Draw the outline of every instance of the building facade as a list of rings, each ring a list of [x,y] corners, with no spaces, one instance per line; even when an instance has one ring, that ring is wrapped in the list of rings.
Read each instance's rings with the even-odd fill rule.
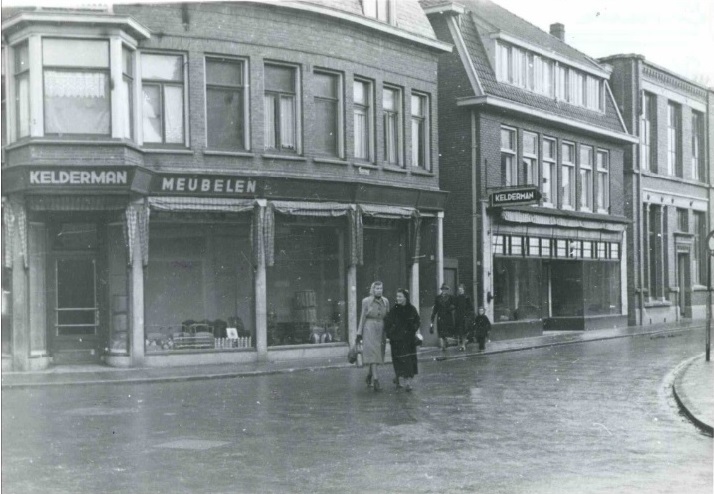
[[[637,139],[629,135],[608,87],[609,70],[565,43],[563,25],[555,25],[549,35],[488,0],[466,0],[462,2],[421,1],[439,39],[454,45],[454,52],[442,54],[439,61],[440,150],[441,184],[450,194],[446,205],[444,238],[445,266],[458,268],[458,280],[468,286],[494,323],[492,338],[500,339],[541,334],[543,329],[591,329],[626,325],[628,311],[626,262],[627,254],[626,232],[628,225],[623,198],[624,155]],[[511,197],[518,199],[524,193],[540,192],[541,199],[536,204],[501,206],[492,202]]]
[[[633,324],[650,324],[676,321],[685,318],[704,319],[706,315],[708,250],[705,243],[712,224],[711,191],[712,91],[652,63],[638,55],[615,55],[600,60],[612,68],[611,85],[627,125],[639,138],[639,145],[626,149],[625,190],[626,215],[632,220],[632,233],[628,239],[628,268],[630,280],[628,291],[630,298],[629,320]]]
[[[441,277],[441,230],[446,193],[439,186],[437,87],[437,57],[452,47],[438,40],[417,1],[324,1],[272,3],[246,2],[119,5],[108,11],[27,9],[6,14],[2,27],[5,65],[3,98],[5,125],[2,178],[4,249],[3,291],[11,309],[4,315],[11,327],[3,326],[3,368],[22,370],[43,368],[53,363],[103,362],[117,366],[161,366],[345,355],[355,335],[359,305],[373,280],[383,280],[388,295],[400,287],[411,287],[413,304],[431,300]]]

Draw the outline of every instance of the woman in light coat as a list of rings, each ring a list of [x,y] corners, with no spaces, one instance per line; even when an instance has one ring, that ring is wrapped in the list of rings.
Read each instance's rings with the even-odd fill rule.
[[[378,365],[384,363],[386,340],[384,329],[384,320],[389,311],[389,302],[383,295],[383,285],[381,281],[374,281],[370,289],[370,295],[362,300],[362,306],[360,320],[357,330],[357,343],[362,342],[362,353],[363,363],[370,366],[366,381],[368,386],[372,385],[375,391],[379,391],[381,387],[379,382]]]

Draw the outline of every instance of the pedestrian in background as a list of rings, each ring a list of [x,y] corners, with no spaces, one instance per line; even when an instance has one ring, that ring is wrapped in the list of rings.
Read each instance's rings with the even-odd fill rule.
[[[405,383],[404,389],[408,392],[412,391],[411,383],[413,378],[418,372],[416,334],[420,327],[420,318],[416,308],[409,302],[409,292],[404,289],[398,289],[396,295],[396,304],[390,311],[385,320],[385,329],[390,342],[392,358],[395,375],[394,382],[398,390],[401,388],[400,377]]]
[[[466,339],[473,326],[475,314],[473,304],[470,298],[466,293],[464,284],[459,284],[457,290],[457,294],[454,298],[454,304],[455,308],[454,321],[455,333],[458,339],[459,350],[464,352],[466,345]]]
[[[485,345],[486,339],[491,328],[491,323],[489,319],[485,314],[485,310],[483,307],[479,307],[478,314],[475,319],[474,322],[476,337],[479,347],[481,351],[485,349]]]
[[[447,337],[454,337],[454,318],[453,313],[455,308],[453,296],[450,293],[450,289],[448,285],[442,284],[441,289],[441,293],[436,297],[432,311],[430,331],[433,335],[433,325],[435,318],[437,321],[437,327],[440,340],[440,346],[444,351],[448,346],[448,342]]]
[[[379,391],[381,387],[379,382],[378,365],[383,364],[385,355],[386,337],[384,331],[384,320],[389,311],[389,302],[383,295],[383,283],[375,280],[370,287],[370,295],[362,300],[362,304],[360,320],[357,330],[357,343],[362,342],[362,354],[363,364],[369,365],[369,371],[366,380],[367,386],[373,386],[374,391]]]

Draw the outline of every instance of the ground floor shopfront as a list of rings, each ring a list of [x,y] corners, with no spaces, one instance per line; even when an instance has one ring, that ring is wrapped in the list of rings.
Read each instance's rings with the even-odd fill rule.
[[[3,368],[18,370],[41,369],[53,364],[95,362],[118,366],[159,366],[219,363],[346,355],[349,342],[354,341],[361,301],[373,280],[382,280],[388,297],[401,287],[410,288],[414,305],[431,302],[440,280],[441,193],[434,199],[416,190],[414,205],[352,201],[285,200],[261,197],[205,197],[186,195],[154,195],[149,187],[146,195],[128,194],[83,195],[72,189],[57,193],[10,195],[3,202],[5,234],[4,293],[11,303],[3,318],[11,328],[3,327]]]
[[[484,268],[482,281],[488,309],[493,322],[493,339],[501,339],[539,335],[544,330],[585,330],[627,326],[627,278],[624,236],[625,223],[576,218],[539,212],[534,208],[522,210],[492,210],[488,212],[487,232],[482,246]]]

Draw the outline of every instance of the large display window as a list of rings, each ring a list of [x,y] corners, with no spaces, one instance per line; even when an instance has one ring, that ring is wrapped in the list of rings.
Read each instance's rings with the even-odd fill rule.
[[[544,315],[542,310],[545,299],[543,286],[544,280],[541,259],[516,259],[495,257],[494,262],[494,322],[503,322],[508,321],[541,319]]]
[[[554,317],[591,316],[617,314],[621,314],[621,279],[619,263],[610,261],[557,261],[552,263],[552,309]]]
[[[152,222],[149,245],[150,254],[145,283],[145,327],[147,352],[219,349],[229,350],[253,347],[255,343],[254,286],[249,219],[244,223],[208,223],[194,217],[195,222],[184,216],[183,222]]]
[[[347,341],[346,269],[347,265],[346,227],[343,219],[304,218],[285,215],[276,215],[274,247],[274,265],[267,269],[268,337],[268,346],[312,344],[321,344]]]
[[[405,227],[400,228],[400,222],[393,220],[373,220],[371,225],[365,225],[363,245],[363,265],[357,268],[357,303],[361,304],[362,299],[369,295],[369,289],[373,281],[383,281],[384,294],[391,303],[395,303],[396,290],[400,288],[408,288],[406,252],[406,236]]]

